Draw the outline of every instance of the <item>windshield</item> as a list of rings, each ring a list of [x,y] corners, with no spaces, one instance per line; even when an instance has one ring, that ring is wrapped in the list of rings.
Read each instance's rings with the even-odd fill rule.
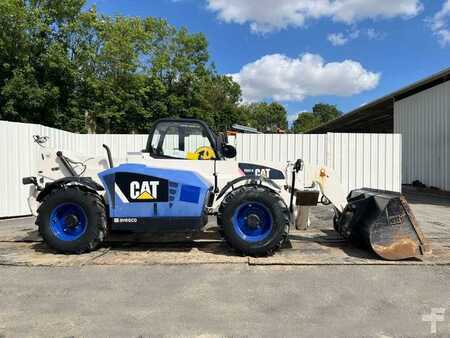
[[[150,151],[152,155],[181,159],[204,159],[202,160],[214,159],[216,155],[206,130],[204,126],[197,122],[187,122],[167,121],[167,122],[159,122],[154,130],[151,142],[151,147]]]

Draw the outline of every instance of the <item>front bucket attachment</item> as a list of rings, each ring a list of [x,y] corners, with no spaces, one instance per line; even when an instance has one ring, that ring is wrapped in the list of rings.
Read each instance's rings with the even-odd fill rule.
[[[334,223],[336,231],[356,245],[361,246],[374,252],[380,257],[387,260],[400,260],[422,256],[426,253],[431,253],[430,249],[412,211],[403,195],[393,192],[368,189],[353,190],[347,197],[348,204],[343,213],[337,216]]]

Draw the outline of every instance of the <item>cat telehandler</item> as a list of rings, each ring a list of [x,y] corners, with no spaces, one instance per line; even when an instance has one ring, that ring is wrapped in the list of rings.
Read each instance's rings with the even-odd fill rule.
[[[333,205],[335,212],[334,227],[342,236],[388,260],[399,260],[419,256],[428,251],[428,245],[405,198],[399,193],[366,189],[354,190],[346,197],[335,173],[330,168],[304,163],[301,159],[286,163],[250,163],[232,160],[236,155],[236,149],[228,143],[225,134],[215,135],[203,121],[190,119],[162,119],[154,122],[145,150],[126,154],[126,158],[113,160],[109,147],[104,145],[106,157],[92,158],[61,149],[48,149],[46,136],[33,136],[39,150],[36,175],[22,179],[24,184],[30,185],[29,206],[37,218],[36,223],[43,238],[50,247],[61,253],[83,253],[96,249],[105,239],[110,231],[155,232],[178,232],[189,233],[201,231],[212,217],[216,218],[219,232],[230,246],[242,254],[254,256],[270,255],[286,242],[290,226],[307,223],[310,208],[320,203]]]

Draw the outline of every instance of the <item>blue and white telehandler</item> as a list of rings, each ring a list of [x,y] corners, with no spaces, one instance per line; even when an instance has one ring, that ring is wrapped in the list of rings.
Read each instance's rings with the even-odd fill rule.
[[[236,149],[227,143],[226,136],[214,134],[203,121],[190,119],[162,119],[155,122],[148,138],[146,149],[140,152],[129,153],[122,159],[113,159],[109,147],[104,144],[106,157],[92,158],[65,150],[47,148],[47,137],[34,136],[40,152],[35,176],[23,178],[23,184],[30,185],[29,204],[40,233],[47,244],[58,252],[72,254],[95,250],[112,231],[153,232],[178,232],[189,233],[201,231],[212,217],[216,218],[220,234],[232,248],[245,255],[260,256],[273,254],[288,238],[289,228],[294,225],[306,226],[309,209],[319,203],[332,204],[335,210],[334,227],[341,235],[355,243],[373,251],[383,259],[396,260],[414,257],[424,254],[429,248],[405,198],[397,193],[367,189],[354,190],[347,197],[331,168],[304,163],[301,159],[286,163],[250,163],[232,160],[236,155]]]

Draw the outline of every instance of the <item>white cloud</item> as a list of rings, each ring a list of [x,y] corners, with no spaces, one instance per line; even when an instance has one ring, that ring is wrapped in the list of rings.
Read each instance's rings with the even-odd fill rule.
[[[346,44],[349,40],[343,33],[333,33],[328,35],[328,39],[330,43],[334,46],[341,46]]]
[[[386,33],[383,33],[376,30],[372,28],[370,28],[364,33],[366,33],[369,40],[381,40],[385,38],[386,37]]]
[[[301,101],[309,96],[331,95],[342,96],[350,96],[377,87],[381,74],[368,71],[358,62],[350,60],[326,63],[320,55],[306,53],[298,58],[290,58],[284,55],[278,54],[267,55],[254,62],[247,64],[236,74],[230,74],[241,86],[244,100],[248,102],[252,102],[267,99],[272,99],[280,101],[290,100],[295,101]]]
[[[343,33],[335,33],[329,34],[327,38],[328,38],[329,42],[334,46],[342,46],[346,44],[350,41],[358,38],[360,34],[359,30],[354,30],[349,32]]]
[[[372,40],[379,40],[384,39],[386,34],[381,32],[376,31],[374,28],[370,28],[362,31],[353,29],[345,32],[333,33],[327,36],[328,41],[334,46],[342,46],[348,43],[353,40],[363,37]]]
[[[442,46],[445,46],[450,43],[450,0],[446,0],[441,10],[434,15],[433,18],[429,19],[428,21],[432,30],[437,37]]]
[[[403,17],[407,18],[417,16],[423,8],[420,0],[306,0],[207,0],[209,9],[217,13],[220,20],[227,22],[233,22],[241,24],[249,23],[253,32],[265,33],[276,30],[284,29],[289,26],[300,27],[304,26],[308,19],[330,18],[334,21],[350,24],[362,20],[369,19]]]

